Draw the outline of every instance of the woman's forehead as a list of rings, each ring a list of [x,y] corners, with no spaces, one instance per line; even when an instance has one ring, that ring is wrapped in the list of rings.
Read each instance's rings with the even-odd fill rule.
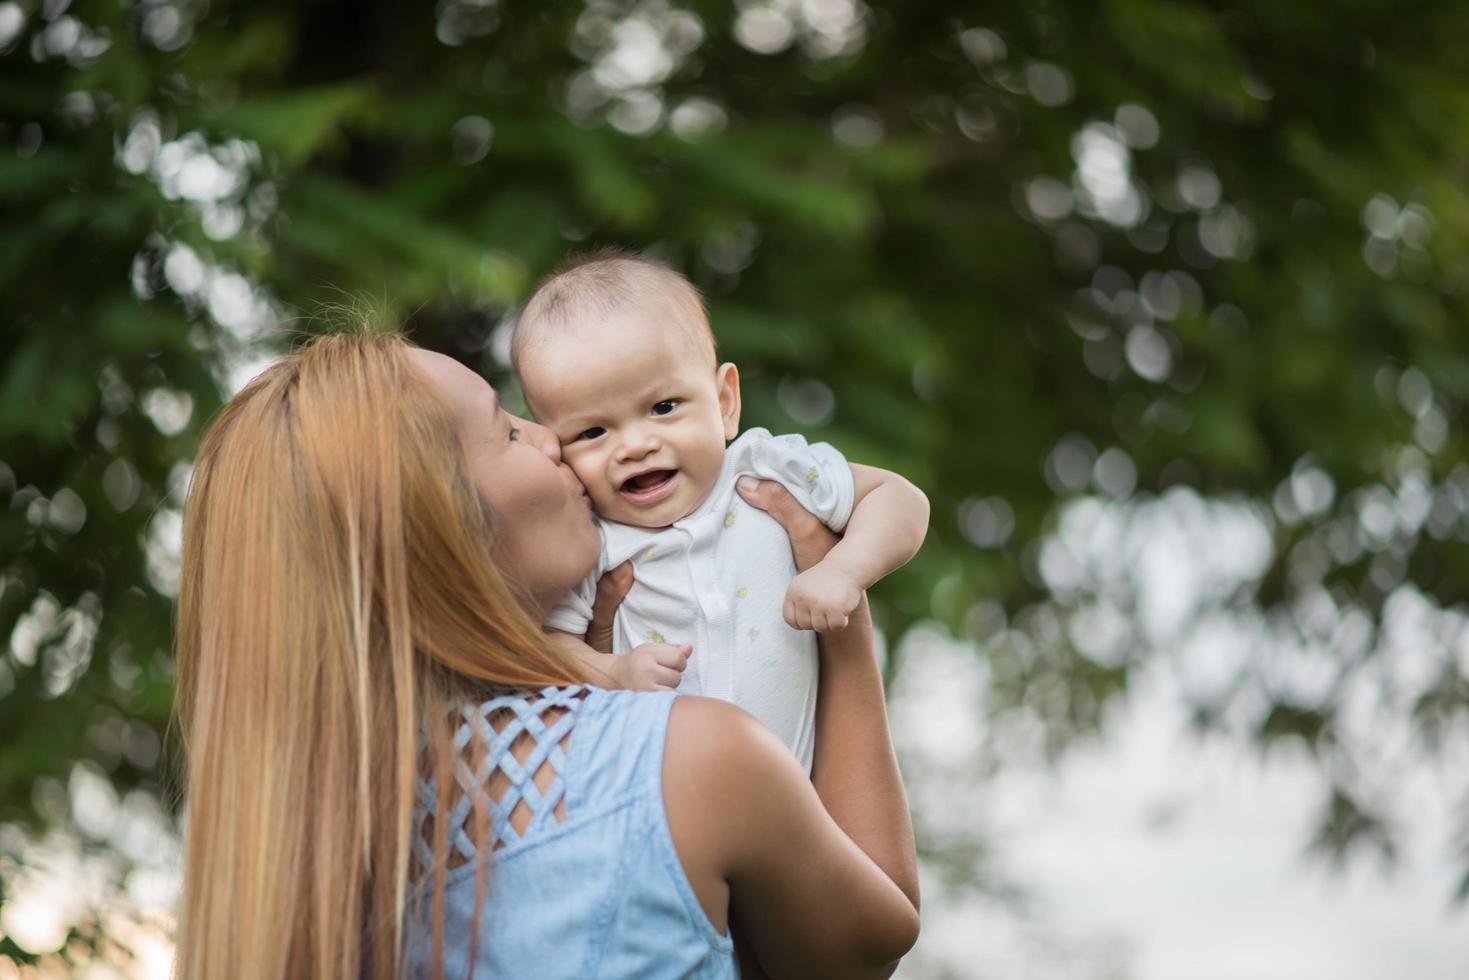
[[[409,351],[414,366],[422,371],[452,405],[456,413],[463,415],[494,411],[498,405],[496,394],[484,379],[454,359],[435,352],[415,348]]]

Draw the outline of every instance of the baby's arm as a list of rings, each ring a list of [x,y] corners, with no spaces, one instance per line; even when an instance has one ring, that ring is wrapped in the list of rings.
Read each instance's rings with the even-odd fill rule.
[[[691,652],[691,646],[660,643],[642,644],[623,656],[612,655],[614,615],[634,582],[630,563],[623,564],[587,580],[569,593],[551,610],[543,629],[551,645],[579,667],[588,681],[602,687],[638,690],[671,690],[677,688]]]
[[[843,537],[826,558],[792,580],[786,596],[784,615],[791,627],[822,632],[844,628],[867,587],[911,560],[922,544],[928,527],[929,503],[923,492],[899,475],[872,467],[851,463],[854,485],[854,506]]]
[[[673,690],[677,688],[691,652],[691,646],[660,643],[643,644],[620,656],[595,650],[575,634],[548,629],[546,633],[553,646],[567,655],[584,669],[592,683],[609,688],[637,690]]]

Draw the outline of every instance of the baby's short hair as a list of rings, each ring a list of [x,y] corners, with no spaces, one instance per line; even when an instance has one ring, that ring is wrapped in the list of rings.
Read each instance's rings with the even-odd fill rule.
[[[664,314],[686,333],[689,342],[707,351],[712,365],[717,363],[717,346],[700,292],[686,277],[656,259],[607,247],[568,258],[541,281],[520,312],[511,341],[512,365],[519,371],[522,354],[546,329],[578,329],[600,318],[629,309],[643,308]]]

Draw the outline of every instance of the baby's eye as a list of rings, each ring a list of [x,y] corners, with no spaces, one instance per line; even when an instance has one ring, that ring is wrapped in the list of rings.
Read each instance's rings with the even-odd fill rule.
[[[509,431],[509,441],[517,441],[521,430],[513,426]]]
[[[659,402],[653,405],[652,409],[653,415],[666,415],[670,413],[674,410],[677,401],[673,399],[667,399]]]
[[[588,440],[592,440],[600,437],[606,430],[601,427],[591,427],[579,433],[573,441]]]

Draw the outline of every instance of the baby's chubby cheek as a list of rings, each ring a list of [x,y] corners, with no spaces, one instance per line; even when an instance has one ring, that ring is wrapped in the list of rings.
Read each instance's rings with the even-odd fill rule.
[[[605,513],[609,503],[616,500],[617,488],[611,485],[606,475],[605,468],[585,459],[572,458],[567,460],[573,472],[591,497],[594,506],[598,513]]]

